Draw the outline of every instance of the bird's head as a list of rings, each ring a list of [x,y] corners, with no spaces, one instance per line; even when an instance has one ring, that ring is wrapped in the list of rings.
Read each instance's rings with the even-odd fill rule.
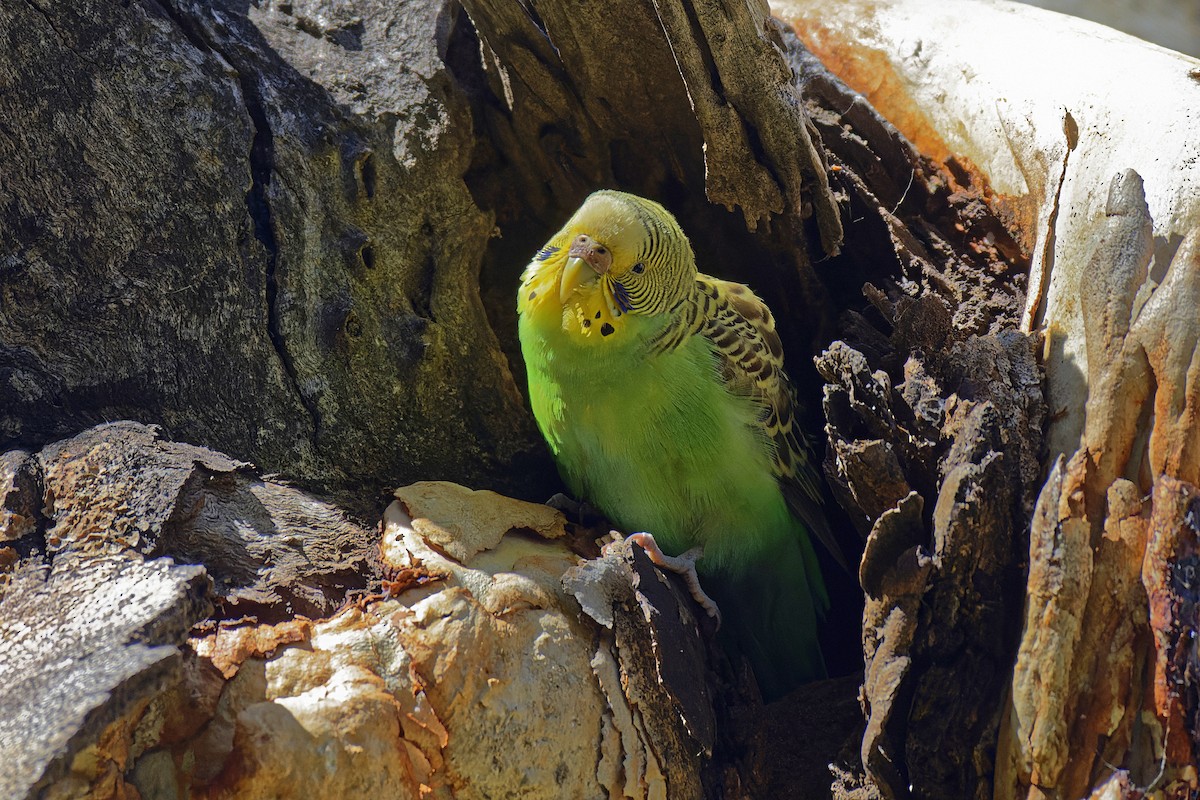
[[[673,216],[658,203],[621,192],[605,190],[593,193],[557,234],[535,256],[523,274],[518,299],[518,312],[560,322],[562,329],[587,341],[621,340],[629,317],[649,317],[666,314],[695,287],[696,266],[690,244]]]

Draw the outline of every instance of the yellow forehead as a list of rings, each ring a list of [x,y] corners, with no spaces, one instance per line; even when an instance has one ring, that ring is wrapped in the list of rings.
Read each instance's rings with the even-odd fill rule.
[[[596,193],[589,197],[567,224],[566,228],[572,236],[586,234],[613,251],[614,259],[634,259],[641,252],[646,236],[646,229],[636,206],[617,193]]]

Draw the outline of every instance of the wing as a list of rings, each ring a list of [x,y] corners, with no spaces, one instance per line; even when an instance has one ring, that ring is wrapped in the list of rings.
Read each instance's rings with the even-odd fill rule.
[[[695,301],[677,312],[679,323],[667,329],[652,346],[660,350],[673,349],[691,334],[700,333],[711,342],[718,357],[720,375],[731,393],[753,399],[762,406],[759,422],[765,440],[772,444],[773,472],[792,511],[822,543],[840,565],[850,571],[848,563],[821,510],[821,497],[817,476],[806,445],[795,422],[795,399],[793,389],[783,368],[783,351],[771,313],[766,304],[744,285],[698,274]]]

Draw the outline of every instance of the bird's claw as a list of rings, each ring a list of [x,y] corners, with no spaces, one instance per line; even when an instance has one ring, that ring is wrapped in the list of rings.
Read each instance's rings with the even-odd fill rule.
[[[694,547],[678,556],[670,556],[664,553],[657,544],[652,534],[645,532],[630,534],[623,542],[638,544],[655,565],[681,575],[684,579],[693,598],[715,621],[719,630],[722,620],[720,611],[716,603],[701,587],[695,563],[703,554],[703,546]]]

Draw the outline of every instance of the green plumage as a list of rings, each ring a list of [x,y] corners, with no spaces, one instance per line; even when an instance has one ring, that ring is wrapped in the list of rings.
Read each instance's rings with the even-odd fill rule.
[[[677,554],[699,544],[705,549],[697,568],[724,614],[723,637],[750,659],[764,693],[772,697],[807,679],[825,675],[816,637],[816,622],[829,604],[806,527],[797,514],[811,515],[816,506],[811,469],[791,429],[791,391],[779,363],[781,355],[768,310],[748,289],[697,274],[690,247],[674,220],[662,207],[629,195],[597,192],[530,265],[519,292],[520,334],[534,414],[568,486],[627,532],[649,531],[667,553]]]

